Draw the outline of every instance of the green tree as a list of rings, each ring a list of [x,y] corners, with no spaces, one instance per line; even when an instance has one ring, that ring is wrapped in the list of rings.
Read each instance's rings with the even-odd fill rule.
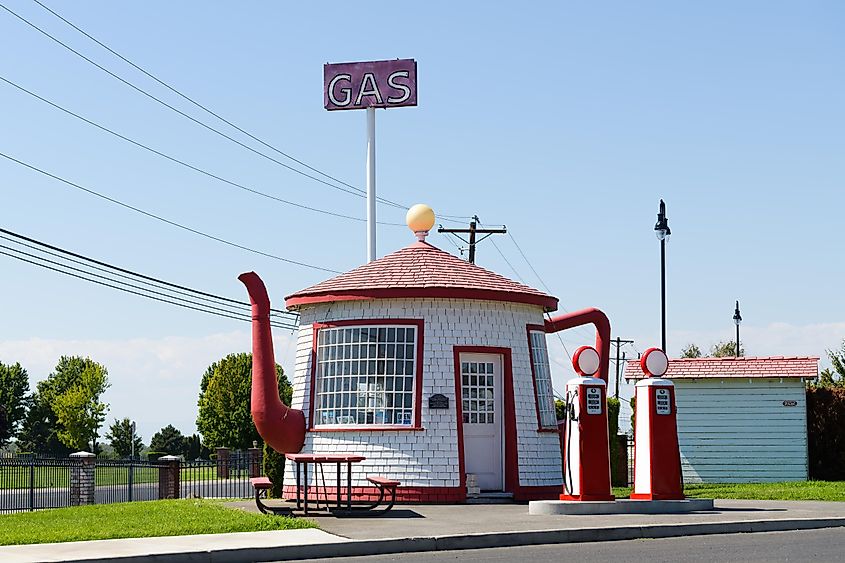
[[[248,353],[231,354],[209,366],[202,378],[198,403],[197,429],[202,436],[204,445],[209,448],[226,447],[237,449],[245,449],[251,447],[254,441],[261,441],[251,417],[251,400],[252,355]],[[292,388],[281,366],[276,364],[276,373],[282,401],[289,405],[292,393]]]
[[[185,439],[181,432],[172,425],[168,425],[152,436],[150,444],[150,451],[165,453],[169,455],[183,455],[185,452]]]
[[[837,388],[845,388],[845,378],[838,376],[831,368],[824,368],[819,374],[817,380],[808,384],[809,387],[813,387],[830,389]]]
[[[197,434],[194,434],[185,438],[185,456],[187,460],[204,459],[208,459],[211,452],[201,441],[201,437]]]
[[[710,357],[737,357],[736,348],[736,341],[721,341],[711,347],[710,352]],[[741,346],[739,352],[739,356],[745,355],[745,350]]]
[[[845,339],[843,339],[840,349],[835,351],[829,350],[826,351],[832,365],[833,370],[829,369],[824,369],[820,375],[820,386],[823,382],[827,387],[845,387]]]
[[[263,472],[271,481],[272,485],[269,496],[273,498],[283,498],[283,483],[285,463],[285,456],[274,449],[265,443],[263,447]]]
[[[133,432],[133,422],[128,418],[124,418],[119,421],[116,419],[109,429],[105,436],[117,456],[122,458],[126,458],[132,455],[133,450],[132,446],[134,441],[134,452],[137,456],[143,447],[142,437]]]
[[[694,343],[690,343],[685,347],[681,351],[681,358],[700,358],[702,355],[700,348]]]
[[[59,440],[57,434],[57,424],[55,415],[50,407],[37,391],[28,398],[29,407],[21,428],[17,436],[17,442],[20,449],[27,452],[63,457],[74,451]]]
[[[6,413],[6,409],[4,405],[0,405],[0,436],[10,434],[9,430],[10,426]]]
[[[96,439],[108,406],[100,401],[100,395],[108,388],[107,371],[104,367],[88,358],[62,356],[52,374],[38,383],[35,391],[28,399],[29,408],[18,436],[19,445],[22,450],[50,455],[63,456],[77,449],[97,450]]]
[[[0,447],[4,446],[16,432],[21,422],[25,419],[27,408],[27,395],[29,391],[28,373],[18,363],[7,365],[0,362]]]
[[[90,359],[76,356],[70,357],[62,356],[53,373],[45,380],[38,383],[37,387],[40,397],[50,408],[55,416],[57,438],[69,448],[77,449],[96,448],[96,440],[98,432],[104,421],[108,405],[100,401],[100,397],[109,386],[106,368]]]

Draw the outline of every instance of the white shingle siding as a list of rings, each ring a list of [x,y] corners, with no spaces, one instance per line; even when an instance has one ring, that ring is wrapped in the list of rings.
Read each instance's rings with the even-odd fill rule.
[[[677,417],[680,451],[685,482],[766,482],[807,480],[808,474],[805,383],[799,378],[750,378],[674,379],[676,390]],[[784,406],[784,401],[795,401],[797,406]]]
[[[453,346],[483,346],[511,348],[518,449],[519,480],[521,486],[558,486],[562,485],[559,434],[539,432],[528,348],[526,325],[544,323],[542,310],[539,306],[490,301],[422,298],[349,301],[302,306],[294,376],[292,407],[309,413],[313,323],[357,319],[424,319],[424,329],[422,411],[422,431],[307,432],[303,453],[359,452],[368,458],[364,463],[353,465],[353,486],[366,486],[365,475],[377,474],[401,480],[403,486],[432,487],[460,487],[458,457],[454,359]],[[449,398],[449,409],[429,411],[428,398],[438,392]],[[336,481],[334,468],[326,464],[326,484],[332,486]],[[293,464],[286,465],[285,483],[294,484]]]

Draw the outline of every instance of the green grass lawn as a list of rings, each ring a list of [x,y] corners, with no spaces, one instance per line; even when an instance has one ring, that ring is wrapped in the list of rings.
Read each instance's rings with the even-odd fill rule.
[[[296,529],[315,527],[313,522],[305,519],[255,514],[228,508],[216,501],[184,499],[86,506],[0,515],[0,545],[47,543],[125,538]]]
[[[685,496],[693,498],[739,499],[756,500],[792,500],[845,501],[845,482],[811,481],[807,482],[751,483],[731,484],[687,484],[684,489]],[[614,495],[618,498],[627,498],[631,493],[631,488],[613,488]]]

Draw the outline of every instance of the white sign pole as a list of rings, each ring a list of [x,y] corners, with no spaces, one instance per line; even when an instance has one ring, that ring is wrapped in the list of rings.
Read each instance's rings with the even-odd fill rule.
[[[366,107],[367,119],[367,153],[366,176],[367,210],[367,223],[368,231],[367,238],[368,246],[368,263],[376,259],[376,204],[375,177],[376,173],[375,154],[375,107]]]

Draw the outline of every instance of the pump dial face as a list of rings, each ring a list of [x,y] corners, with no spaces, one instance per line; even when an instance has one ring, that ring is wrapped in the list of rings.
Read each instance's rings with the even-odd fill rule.
[[[594,348],[587,346],[581,346],[576,352],[573,358],[573,363],[576,371],[585,376],[590,376],[594,374],[599,370],[600,362],[600,358],[598,353]]]
[[[667,355],[660,348],[651,348],[645,352],[641,362],[641,367],[647,376],[661,377],[667,372],[669,363]]]

